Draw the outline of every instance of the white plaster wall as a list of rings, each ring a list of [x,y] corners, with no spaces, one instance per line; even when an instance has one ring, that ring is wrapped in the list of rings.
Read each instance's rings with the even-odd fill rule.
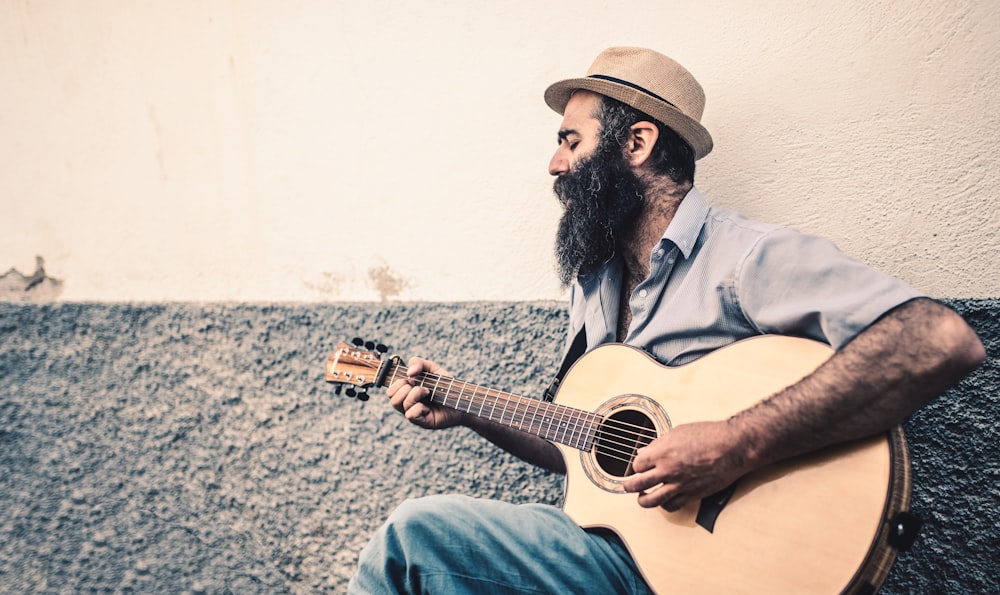
[[[601,48],[619,44],[651,46],[680,60],[700,79],[709,97],[704,122],[715,137],[716,150],[699,164],[698,185],[711,201],[834,239],[846,251],[939,297],[1000,296],[1000,225],[997,135],[1000,125],[1000,3],[988,1],[694,2],[651,0],[615,4],[601,0],[480,2],[368,0],[362,3],[300,0],[0,1],[0,270],[33,271],[35,255],[44,255],[48,274],[64,281],[63,300],[524,300],[561,298],[550,254],[557,213],[546,169],[559,120],[540,99],[545,86],[559,78],[581,75]]]

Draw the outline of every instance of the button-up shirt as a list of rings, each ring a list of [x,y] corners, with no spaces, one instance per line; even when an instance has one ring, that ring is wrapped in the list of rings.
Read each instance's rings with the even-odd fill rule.
[[[665,365],[680,365],[740,339],[762,334],[782,334],[816,339],[838,349],[890,309],[921,294],[913,288],[844,254],[830,241],[779,226],[756,222],[734,211],[709,206],[694,187],[685,197],[662,237],[650,255],[650,275],[635,288],[628,300],[632,319],[624,343],[641,348]],[[624,268],[621,258],[615,256],[592,274],[581,277],[572,289],[567,347],[585,322],[588,350],[604,343],[616,341]]]

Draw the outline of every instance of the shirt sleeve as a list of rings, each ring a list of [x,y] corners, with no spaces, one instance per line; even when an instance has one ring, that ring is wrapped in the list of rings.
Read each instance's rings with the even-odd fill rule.
[[[902,281],[878,271],[846,255],[828,240],[787,229],[776,229],[760,237],[750,250],[738,274],[739,279],[737,293],[741,309],[752,325],[764,334],[787,334],[806,337],[825,342],[837,350],[891,309],[922,294]]]

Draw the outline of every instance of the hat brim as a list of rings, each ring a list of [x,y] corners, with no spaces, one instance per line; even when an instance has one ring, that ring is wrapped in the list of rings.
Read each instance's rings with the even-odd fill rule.
[[[593,78],[575,78],[557,82],[547,88],[544,94],[544,98],[548,106],[558,113],[563,114],[570,98],[574,92],[581,89],[598,93],[618,100],[655,118],[672,129],[691,145],[697,160],[707,155],[713,149],[713,141],[708,131],[697,121],[689,117],[668,103],[631,87],[608,80]]]

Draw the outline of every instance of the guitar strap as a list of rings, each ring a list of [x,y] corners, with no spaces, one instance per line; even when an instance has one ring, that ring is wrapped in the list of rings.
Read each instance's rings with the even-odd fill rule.
[[[552,382],[543,394],[543,400],[547,402],[552,402],[562,380],[569,369],[584,353],[587,345],[586,332],[585,324],[577,334],[560,367],[560,368]]]

